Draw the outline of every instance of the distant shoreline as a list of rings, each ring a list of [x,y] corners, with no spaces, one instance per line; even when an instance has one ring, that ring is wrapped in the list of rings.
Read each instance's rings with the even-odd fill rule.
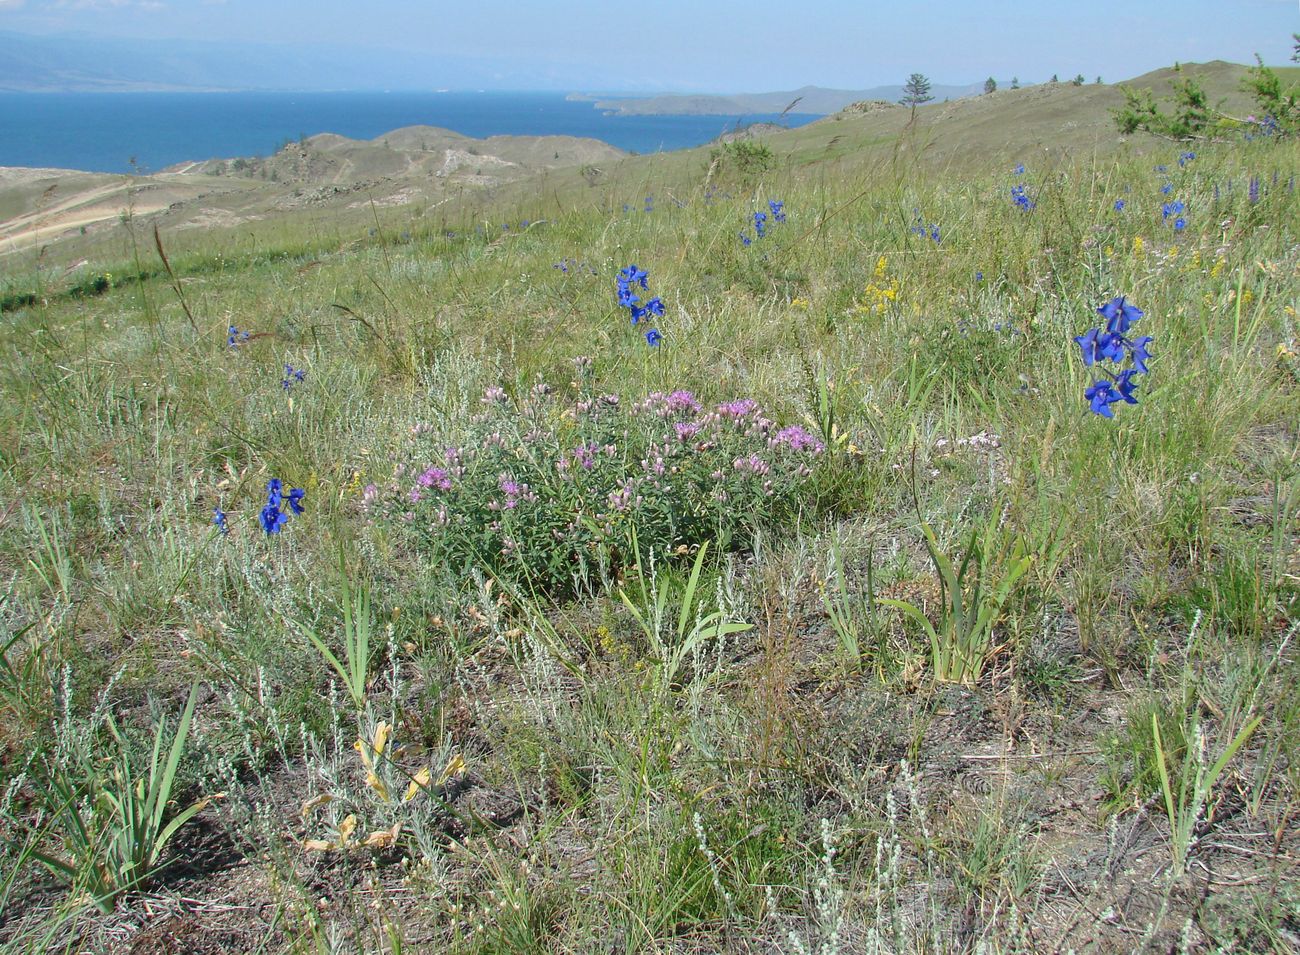
[[[102,92],[0,93],[0,126],[7,134],[0,143],[0,166],[69,169],[105,173],[155,172],[182,163],[232,157],[256,158],[271,155],[287,143],[326,132],[356,140],[371,140],[409,126],[438,126],[475,139],[497,136],[564,136],[598,140],[630,153],[642,154],[696,147],[712,141],[739,124],[780,122],[791,127],[804,125],[816,116],[741,111],[731,114],[606,115],[590,101],[572,100],[562,93],[450,92],[223,92]]]

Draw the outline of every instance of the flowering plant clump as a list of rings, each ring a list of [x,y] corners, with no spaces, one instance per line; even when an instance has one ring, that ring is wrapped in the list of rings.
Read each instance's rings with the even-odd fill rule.
[[[232,349],[236,348],[241,344],[249,340],[251,336],[249,331],[241,330],[232,324],[228,328],[227,344]]]
[[[879,315],[888,310],[890,306],[896,302],[899,290],[899,281],[888,274],[888,258],[882,254],[878,259],[874,268],[872,280],[865,286],[863,299],[856,308],[859,313]]]
[[[1017,184],[1011,188],[1011,197],[1014,204],[1023,211],[1031,211],[1035,208],[1036,203],[1028,194],[1027,188],[1022,184]]]
[[[557,270],[563,274],[568,275],[572,273],[581,274],[589,274],[593,276],[598,274],[597,270],[592,266],[585,262],[567,257],[558,262],[553,264],[553,269]]]
[[[1093,369],[1094,379],[1084,394],[1093,413],[1109,418],[1115,417],[1110,405],[1120,401],[1131,404],[1138,404],[1135,394],[1137,376],[1148,373],[1147,361],[1152,357],[1148,349],[1151,336],[1131,338],[1127,334],[1133,324],[1143,317],[1143,311],[1118,296],[1096,310],[1106,320],[1104,327],[1092,328],[1074,339],[1081,349],[1085,366]],[[1101,362],[1110,362],[1120,370],[1111,372]]]
[[[631,323],[635,327],[644,319],[649,323],[665,314],[665,306],[657,295],[641,305],[641,299],[636,293],[635,289],[638,285],[642,291],[648,291],[648,272],[633,264],[619,272],[616,278],[617,297],[619,306],[628,309]],[[648,328],[645,333],[647,344],[656,348],[662,340],[662,335],[657,328]]]
[[[762,240],[768,233],[768,227],[767,223],[770,216],[774,224],[781,225],[787,221],[787,215],[784,210],[784,202],[777,200],[768,200],[768,211],[757,211],[752,214],[752,220],[756,239]],[[748,234],[742,231],[739,235],[743,246],[750,246],[753,240]]]
[[[1182,231],[1186,226],[1186,220],[1183,216],[1185,209],[1185,204],[1180,200],[1175,199],[1162,205],[1162,220],[1167,223],[1173,218],[1172,226],[1175,231]]]
[[[289,363],[284,365],[285,372],[281,384],[282,389],[287,392],[291,391],[295,383],[302,383],[305,379],[305,370],[293,368]]]
[[[928,237],[936,244],[941,244],[941,231],[939,226],[934,223],[929,223],[928,229],[919,210],[914,209],[915,217],[910,232],[923,238]]]
[[[384,486],[369,485],[363,493],[363,506],[372,519],[400,527],[429,558],[458,569],[476,565],[553,591],[567,591],[622,563],[634,537],[642,551],[660,553],[713,540],[743,548],[753,528],[794,512],[825,447],[820,439],[797,425],[781,428],[750,398],[706,406],[690,392],[653,393],[636,402],[583,389],[573,401],[559,400],[543,385],[514,402],[498,387],[486,391],[479,411],[453,445],[418,426],[393,480]]]
[[[287,502],[289,510],[296,515],[304,513],[305,509],[302,503],[306,491],[297,487],[290,489],[286,498],[283,492],[283,485],[280,479],[272,478],[267,485],[267,503],[259,513],[259,521],[267,536],[279,533],[290,517],[283,509],[283,505]]]

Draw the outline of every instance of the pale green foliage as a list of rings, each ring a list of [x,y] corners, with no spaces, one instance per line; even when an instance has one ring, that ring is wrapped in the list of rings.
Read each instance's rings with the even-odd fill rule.
[[[364,710],[372,655],[371,633],[374,622],[371,609],[369,586],[363,582],[354,584],[348,579],[346,565],[341,570],[341,606],[343,622],[342,659],[315,630],[294,622],[294,626],[307,638],[342,681],[358,714]]]
[[[882,632],[876,608],[877,602],[874,569],[874,551],[871,543],[867,545],[865,570],[862,590],[852,587],[845,570],[843,556],[843,543],[837,533],[830,538],[830,571],[821,587],[823,606],[837,638],[846,664],[850,670],[856,670],[861,664],[869,644],[875,641]],[[878,669],[885,662],[877,658],[876,663]]]
[[[164,719],[156,725],[149,761],[143,772],[133,763],[128,742],[110,716],[106,722],[118,755],[105,771],[86,753],[80,766],[69,766],[70,774],[56,773],[51,778],[50,832],[63,844],[62,852],[53,853],[34,846],[29,853],[77,891],[84,891],[103,912],[111,911],[119,894],[139,887],[155,872],[172,837],[208,804],[204,798],[175,813],[168,809],[197,700],[197,686],[192,689],[180,718],[167,746],[168,726]]]
[[[705,612],[700,582],[709,545],[707,541],[698,548],[687,582],[679,592],[656,567],[652,555],[642,555],[634,537],[636,586],[631,595],[626,588],[620,589],[619,596],[640,627],[650,645],[657,670],[659,692],[667,694],[688,658],[698,662],[703,651],[730,636],[748,631],[752,625],[729,620],[722,608]]]
[[[1012,591],[1035,559],[1020,536],[1008,534],[1002,526],[999,513],[995,510],[983,527],[972,530],[962,553],[955,561],[945,553],[929,523],[922,519],[921,528],[925,545],[937,577],[940,593],[937,625],[933,624],[923,610],[909,601],[882,597],[878,603],[899,610],[922,628],[929,640],[931,665],[935,679],[941,682],[974,683],[979,679],[993,645],[994,628]]]

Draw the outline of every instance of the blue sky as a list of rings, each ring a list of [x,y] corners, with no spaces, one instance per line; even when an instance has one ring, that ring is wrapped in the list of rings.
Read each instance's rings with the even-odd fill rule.
[[[1287,63],[1292,49],[1291,33],[1300,31],[1300,0],[1037,0],[966,2],[951,0],[835,0],[716,2],[697,0],[505,2],[499,0],[165,0],[0,0],[0,30],[36,33],[75,32],[127,37],[344,45],[448,56],[470,56],[536,72],[541,87],[548,76],[583,77],[587,89],[668,89],[710,91],[760,91],[813,85],[852,88],[898,83],[915,70],[940,83],[970,83],[990,76],[1040,82],[1053,74],[1122,80],[1173,62],[1216,59],[1250,62],[1257,51],[1271,64]]]

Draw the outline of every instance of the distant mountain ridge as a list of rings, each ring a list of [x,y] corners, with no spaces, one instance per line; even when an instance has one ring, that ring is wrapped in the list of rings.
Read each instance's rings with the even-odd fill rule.
[[[130,39],[84,34],[35,35],[0,30],[0,92],[124,92],[485,89],[502,90],[590,90],[590,78],[562,66],[540,71],[510,59],[492,59],[309,45]],[[782,112],[794,102],[793,113],[827,115],[861,99],[900,99],[902,86],[885,86],[862,90],[841,90],[807,86],[797,90],[738,94],[572,94],[570,99],[594,102],[596,108],[623,115],[679,114],[696,115],[738,115]],[[982,83],[965,86],[936,85],[931,92],[938,101],[980,93]]]
[[[755,113],[791,113],[827,115],[837,112],[855,102],[867,100],[881,100],[896,102],[903,97],[903,88],[900,84],[857,90],[845,90],[806,86],[796,90],[734,95],[680,94],[602,99],[595,100],[595,107],[619,115],[652,115],[656,114],[689,115],[741,115]],[[980,94],[983,90],[983,83],[963,85],[933,85],[930,91],[936,102]]]
[[[131,39],[82,34],[35,35],[0,30],[0,92],[276,91],[401,90],[469,89],[565,91],[590,82],[577,68],[529,69],[509,59],[421,54],[379,49],[344,48],[340,46]]]

